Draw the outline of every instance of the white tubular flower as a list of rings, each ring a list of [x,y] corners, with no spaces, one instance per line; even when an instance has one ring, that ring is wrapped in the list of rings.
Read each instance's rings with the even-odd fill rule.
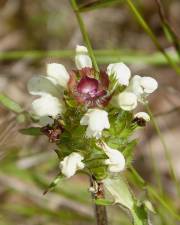
[[[125,168],[125,159],[122,153],[116,149],[114,149],[110,148],[107,144],[103,143],[103,149],[106,154],[109,158],[110,159],[105,160],[105,164],[109,166],[108,167],[109,172],[119,172],[124,170]]]
[[[89,57],[87,48],[84,46],[77,45],[76,50],[75,62],[77,67],[79,70],[83,68],[87,67],[91,68],[92,66],[92,62],[90,57]]]
[[[131,72],[129,68],[123,63],[113,63],[115,64],[110,64],[107,68],[107,74],[110,76],[115,76],[115,78],[116,78],[119,85],[123,85],[127,86],[129,84],[129,80],[131,76]]]
[[[99,109],[89,109],[85,115],[82,118],[80,122],[81,125],[86,125],[88,126],[86,130],[86,137],[89,138],[95,137],[97,139],[101,137],[103,129],[107,129],[111,127],[110,126],[108,118],[108,113],[106,111]]]
[[[112,100],[113,104],[117,106],[126,111],[130,111],[136,108],[137,104],[137,98],[135,94],[131,92],[127,92],[125,91],[121,93],[114,97],[113,98]]]
[[[62,64],[54,63],[49,63],[51,64],[47,64],[47,74],[48,78],[50,78],[54,84],[59,85],[64,88],[66,89],[67,88],[67,84],[69,80],[69,75],[66,69],[65,68]]]
[[[61,115],[64,111],[64,103],[56,97],[54,97],[50,95],[46,94],[47,95],[42,95],[41,97],[37,99],[32,102],[32,107],[35,114],[40,117],[49,116],[53,117],[54,118],[59,114]]]
[[[151,121],[150,120],[150,118],[149,114],[148,114],[145,112],[138,112],[138,113],[134,115],[134,118],[142,119],[146,121],[147,122]]]
[[[150,77],[142,77],[138,75],[136,75],[131,79],[129,87],[128,86],[127,90],[133,92],[137,97],[139,102],[145,103],[145,97],[146,97],[151,93],[152,93],[158,88],[158,84],[156,80],[154,78]]]
[[[84,168],[85,166],[85,164],[81,161],[85,158],[83,156],[78,153],[74,152],[64,158],[63,161],[60,162],[60,166],[59,164],[62,174],[68,178],[72,176],[76,173],[76,171]]]
[[[42,125],[48,124],[53,121],[51,121],[47,118],[50,117],[55,118],[59,115],[63,115],[62,114],[65,110],[65,105],[62,98],[64,89],[67,88],[67,84],[69,79],[69,75],[63,65],[55,63],[52,63],[47,65],[47,76],[40,76],[31,78],[29,82],[27,87],[30,94],[39,96],[41,97],[33,101],[32,106],[34,112],[39,118],[40,123],[44,124]]]

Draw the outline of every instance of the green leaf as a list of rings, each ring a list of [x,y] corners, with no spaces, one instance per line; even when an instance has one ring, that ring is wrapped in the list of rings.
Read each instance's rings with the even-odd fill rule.
[[[27,135],[35,136],[42,135],[41,128],[39,127],[29,127],[31,128],[27,128],[19,130],[20,132],[21,133]]]
[[[43,194],[45,195],[46,194],[50,191],[52,191],[62,179],[64,177],[60,172],[50,184],[46,190],[45,190]]]
[[[12,111],[16,113],[19,113],[23,112],[23,108],[17,103],[13,100],[7,96],[3,94],[0,94],[0,102],[3,106]]]
[[[136,225],[148,225],[148,216],[144,204],[140,204],[138,203],[129,189],[128,184],[124,181],[122,177],[117,178],[119,179],[106,179],[104,180],[104,184],[106,188],[111,194],[113,196],[114,200],[115,203],[119,204],[129,210],[133,219],[133,224]]]
[[[126,159],[126,165],[128,165],[132,162],[133,158],[134,148],[137,143],[137,142],[138,141],[134,140],[129,143],[127,145],[123,152],[123,154]]]
[[[115,204],[113,203],[115,202],[108,199],[96,199],[95,202],[95,204],[99,205],[103,205],[107,206]]]

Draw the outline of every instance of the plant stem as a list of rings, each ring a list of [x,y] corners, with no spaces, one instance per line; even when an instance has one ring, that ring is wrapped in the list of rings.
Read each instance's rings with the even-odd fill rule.
[[[159,127],[154,117],[148,104],[144,105],[146,106],[147,111],[149,114],[151,118],[152,123],[159,137],[164,150],[165,156],[167,160],[169,168],[170,174],[172,179],[175,183],[177,191],[178,196],[180,196],[180,185],[177,179],[175,171],[173,165],[170,153],[170,151],[166,143]]]
[[[97,225],[108,225],[108,221],[107,216],[106,206],[102,205],[99,205],[95,204],[95,212]],[[92,198],[93,200],[100,199],[104,199],[105,197],[104,188],[104,184],[101,182],[93,180],[93,178],[91,178],[90,181],[90,185],[92,186],[96,186],[96,192],[92,193]],[[97,185],[94,185],[95,184]]]
[[[85,43],[88,49],[88,52],[92,60],[93,65],[96,71],[99,71],[98,67],[94,54],[93,49],[92,49],[88,34],[86,30],[85,26],[80,14],[78,6],[76,2],[76,0],[70,0],[71,2],[72,7],[76,16],[77,20],[79,24],[80,29]]]
[[[138,10],[134,4],[131,0],[126,0],[127,4],[135,16],[138,21],[145,31],[149,36],[150,37],[157,48],[164,56],[171,67],[176,71],[177,75],[180,75],[180,67],[175,63],[174,62],[169,55],[165,52],[163,48],[160,44],[158,40],[152,30],[146,22],[143,17]]]

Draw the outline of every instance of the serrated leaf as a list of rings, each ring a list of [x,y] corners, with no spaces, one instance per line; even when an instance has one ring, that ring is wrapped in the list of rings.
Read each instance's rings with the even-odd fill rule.
[[[135,145],[138,143],[136,142],[138,141],[134,140],[129,143],[127,145],[123,152],[123,154],[126,159],[126,165],[129,165],[131,162],[133,158],[133,156],[134,150],[133,152]]]
[[[0,94],[0,102],[3,106],[12,111],[16,113],[19,113],[23,112],[23,108],[17,103],[13,100],[7,96],[3,94]]]
[[[113,203],[115,202],[107,199],[96,199],[95,202],[95,204],[99,205],[103,205],[107,206],[115,204]]]
[[[37,136],[42,135],[41,128],[37,127],[29,127],[31,128],[27,128],[19,130],[19,132],[26,135]]]
[[[129,189],[128,185],[127,184],[123,179],[124,178],[120,177],[117,179],[106,179],[104,180],[104,184],[107,190],[110,192],[114,199],[115,203],[119,204],[124,207],[130,212],[133,219],[133,224],[136,225],[148,225],[148,216],[144,206],[144,204],[138,205],[137,202]]]

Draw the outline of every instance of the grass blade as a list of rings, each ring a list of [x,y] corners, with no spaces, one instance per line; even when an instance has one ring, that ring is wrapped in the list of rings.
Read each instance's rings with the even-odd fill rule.
[[[23,112],[23,108],[17,103],[13,100],[4,94],[0,93],[0,103],[5,107],[11,111],[16,112],[14,113],[19,113]]]

